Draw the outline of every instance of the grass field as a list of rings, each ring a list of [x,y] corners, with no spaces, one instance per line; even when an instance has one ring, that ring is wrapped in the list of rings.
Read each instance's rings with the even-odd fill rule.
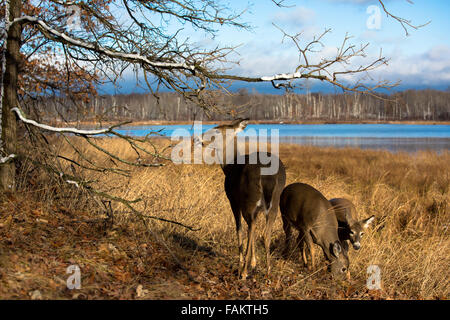
[[[104,212],[98,204],[72,185],[57,184],[26,163],[22,164],[25,173],[19,178],[19,192],[1,195],[0,202],[0,298],[27,299],[67,298],[108,299],[330,299],[449,299],[450,259],[449,215],[450,152],[412,154],[352,149],[339,149],[281,145],[280,157],[287,167],[287,184],[300,181],[314,186],[328,198],[345,197],[353,201],[362,217],[374,214],[376,219],[363,238],[361,251],[350,250],[351,281],[334,281],[322,267],[309,273],[297,255],[285,260],[281,255],[284,239],[280,215],[275,224],[272,242],[272,273],[267,277],[265,273],[264,247],[260,238],[257,242],[258,269],[245,281],[237,279],[238,254],[234,220],[223,186],[224,176],[218,165],[177,165],[167,162],[164,167],[152,168],[131,167],[130,178],[97,172],[83,173],[86,178],[96,181],[96,188],[127,199],[143,199],[133,205],[143,214],[177,221],[199,229],[195,232],[180,226],[144,217],[148,224],[148,230],[140,218],[120,203],[111,204],[116,211],[113,226],[106,226]],[[135,159],[135,153],[122,140],[99,140],[101,145],[131,161]],[[66,268],[74,263],[81,268],[82,289],[69,291],[66,286]],[[381,272],[382,290],[366,289],[367,269],[370,265],[379,265]],[[72,140],[91,159],[112,167],[112,162],[81,141]],[[319,267],[324,265],[323,254],[316,249]],[[68,155],[72,153],[61,141],[60,149]],[[262,236],[263,220],[261,215],[257,232]],[[176,259],[185,267],[187,273],[177,264]]]

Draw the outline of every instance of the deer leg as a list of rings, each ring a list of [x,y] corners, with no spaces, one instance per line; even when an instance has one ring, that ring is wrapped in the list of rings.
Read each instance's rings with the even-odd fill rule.
[[[302,250],[302,255],[303,261],[305,266],[309,268],[308,262],[307,259],[306,253],[307,247],[306,249],[306,244],[303,240],[302,242],[302,246],[301,244],[302,249],[301,252]]]
[[[264,240],[266,256],[267,276],[268,275],[270,274],[271,267],[270,262],[270,248],[271,240],[273,225],[275,221],[278,209],[278,204],[275,208],[271,207],[267,215],[266,219],[266,223],[264,235]]]
[[[309,244],[308,246],[307,241],[303,232],[299,231],[299,234],[297,239],[297,243],[301,251],[302,259],[305,266],[306,268],[307,266],[308,270],[311,270],[311,264],[308,263],[308,257],[307,250],[310,255],[311,253],[309,249]]]
[[[308,263],[306,251],[306,244],[303,233],[300,229],[299,232],[298,236],[296,240],[296,244],[300,250],[301,254],[301,257],[306,268],[307,265],[308,267]]]
[[[239,265],[238,274],[239,278],[241,276],[241,272],[244,264],[244,253],[243,240],[244,234],[243,236],[242,217],[241,212],[238,205],[237,206],[234,202],[230,201],[231,206],[235,219],[238,244],[239,256]]]
[[[285,245],[283,255],[287,259],[291,251],[292,235],[293,228],[291,224],[282,216],[283,220],[283,228],[285,235]]]
[[[306,248],[308,249],[311,261],[311,263],[312,264],[308,265],[308,270],[310,270],[310,271],[314,269],[314,247],[313,249],[314,244],[311,236],[308,231],[305,233],[304,234],[304,245],[303,249],[304,261],[306,260],[306,256],[305,252]]]
[[[238,242],[239,256],[239,267],[238,272],[240,277],[240,274],[244,264],[244,251],[243,236],[242,220],[240,216],[238,217],[240,218],[236,219],[236,229]]]
[[[247,245],[243,269],[241,275],[241,277],[244,281],[247,277],[248,273],[248,265],[250,262],[250,258],[252,250],[253,243],[255,230],[255,222],[254,224],[252,220],[247,222],[248,224],[248,234]]]
[[[251,242],[252,244],[251,249],[252,247],[251,254],[251,261],[250,265],[253,270],[256,266],[256,255],[255,251],[256,245],[256,232],[253,232],[253,238]]]

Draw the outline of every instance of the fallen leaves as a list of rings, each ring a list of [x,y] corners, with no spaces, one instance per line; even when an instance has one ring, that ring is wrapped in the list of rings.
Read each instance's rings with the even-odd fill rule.
[[[6,217],[3,221],[1,219],[0,222],[0,228],[7,228],[11,225],[12,219],[12,215],[10,215]]]
[[[257,269],[244,281],[237,279],[237,260],[235,247],[210,245],[212,249],[220,253],[213,255],[198,249],[203,247],[198,239],[185,237],[191,242],[192,246],[180,246],[178,241],[168,243],[189,271],[190,279],[172,260],[166,249],[153,240],[139,222],[125,219],[106,230],[103,223],[94,213],[77,212],[67,208],[56,207],[57,211],[47,212],[43,204],[23,200],[17,195],[15,205],[9,203],[4,206],[0,203],[0,299],[198,299],[373,299],[408,298],[407,293],[387,292],[370,292],[364,289],[364,283],[359,280],[334,284],[321,274],[304,280],[307,273],[297,262],[287,262],[274,256],[275,270],[268,278],[265,274],[264,261],[258,261]],[[79,265],[81,274],[81,289],[68,290],[66,281],[69,276],[66,272],[69,265]],[[301,280],[301,286],[293,286]],[[284,262],[276,265],[277,260]]]

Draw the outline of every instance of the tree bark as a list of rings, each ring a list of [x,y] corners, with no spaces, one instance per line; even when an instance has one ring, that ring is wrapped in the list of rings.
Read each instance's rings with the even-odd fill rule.
[[[4,88],[2,103],[2,122],[1,139],[3,143],[3,150],[7,155],[12,154],[16,154],[17,144],[17,137],[16,128],[17,126],[15,114],[10,110],[17,105],[17,99],[18,71],[20,59],[20,53],[22,26],[18,23],[11,25],[8,31],[7,38],[6,51],[4,56],[6,61],[6,65],[5,72],[2,79]],[[15,163],[13,161],[0,166],[0,190],[15,190]],[[22,0],[9,0],[9,21],[12,21],[16,18],[20,17],[22,6]]]

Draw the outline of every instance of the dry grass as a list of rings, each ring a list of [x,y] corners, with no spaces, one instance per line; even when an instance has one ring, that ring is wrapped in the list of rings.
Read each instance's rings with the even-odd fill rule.
[[[146,214],[174,220],[196,227],[200,231],[190,231],[181,227],[149,219],[152,230],[156,230],[185,265],[197,283],[191,281],[181,272],[163,246],[145,231],[140,220],[119,204],[114,205],[117,212],[114,228],[106,229],[91,220],[103,213],[74,188],[66,188],[67,200],[78,196],[78,201],[55,199],[56,191],[50,191],[50,186],[37,183],[30,191],[5,197],[0,214],[0,289],[0,298],[28,298],[31,291],[39,289],[45,298],[63,298],[78,297],[65,288],[65,267],[72,263],[80,264],[85,285],[77,294],[83,298],[136,298],[136,286],[141,283],[145,289],[142,298],[199,298],[308,299],[335,298],[368,299],[377,298],[396,299],[449,298],[450,260],[449,211],[450,152],[439,154],[428,152],[413,154],[284,145],[280,150],[280,157],[287,167],[287,184],[299,181],[310,184],[322,192],[327,198],[346,197],[353,201],[362,217],[375,213],[376,219],[362,241],[362,250],[350,252],[352,281],[338,282],[329,279],[328,273],[320,269],[310,275],[296,256],[286,260],[281,257],[284,234],[278,216],[273,237],[273,271],[269,278],[265,277],[263,245],[258,243],[258,268],[248,281],[237,281],[236,270],[238,261],[234,219],[223,189],[224,176],[219,166],[167,164],[160,168],[133,168],[129,179],[109,174],[89,173],[89,178],[98,179],[97,188],[128,199],[143,198],[135,207]],[[366,289],[367,267],[374,264],[381,267],[382,290],[370,291]],[[135,154],[123,141],[103,139],[99,143],[127,159],[134,160]],[[96,151],[79,141],[75,141],[90,157],[106,164],[111,160],[100,157]],[[47,269],[36,270],[35,260],[44,259],[44,255],[51,256]],[[34,220],[42,215],[48,223],[43,226]],[[261,216],[258,232],[260,236],[263,225]],[[70,239],[60,239],[67,231]],[[34,279],[26,282],[24,274]],[[36,195],[46,198],[40,202]],[[34,233],[23,233],[30,228]],[[15,270],[18,264],[23,270]],[[49,286],[49,280],[57,283]]]

